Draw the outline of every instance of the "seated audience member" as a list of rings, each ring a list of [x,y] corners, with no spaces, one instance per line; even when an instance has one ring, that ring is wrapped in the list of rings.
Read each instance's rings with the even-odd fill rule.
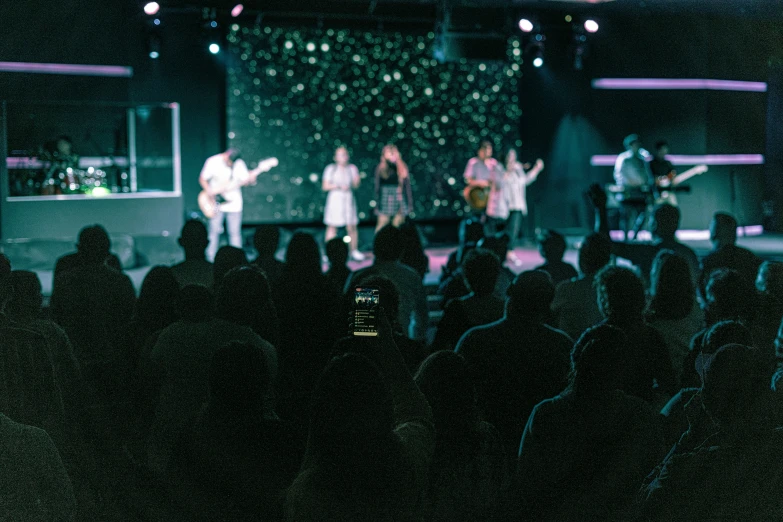
[[[736,321],[724,321],[711,326],[704,335],[699,337],[700,344],[693,359],[694,363],[691,369],[697,376],[698,386],[683,387],[660,411],[665,420],[665,433],[669,447],[677,442],[688,429],[689,423],[687,402],[699,391],[699,387],[703,382],[703,362],[722,347],[731,344],[739,344],[747,346],[752,345],[752,336],[750,330],[741,323]],[[694,420],[703,420],[700,418],[696,419],[694,414],[702,414],[696,410],[691,410]]]
[[[54,283],[50,306],[52,318],[64,329],[73,344],[85,378],[93,379],[105,371],[112,357],[116,332],[127,324],[133,313],[136,296],[134,287],[129,277],[106,264],[110,246],[109,236],[103,228],[96,226],[86,228],[80,233],[78,249],[79,265],[64,271]],[[85,325],[85,318],[89,318],[89,325]]]
[[[311,394],[318,378],[329,360],[330,351],[344,322],[344,316],[340,314],[340,304],[339,295],[329,285],[321,270],[321,256],[319,246],[312,235],[302,232],[296,232],[288,243],[284,268],[273,295],[280,323],[280,341],[278,348],[280,358],[281,374],[278,392],[278,411],[283,418],[303,421],[306,417]]]
[[[756,316],[758,295],[752,282],[734,270],[720,269],[712,273],[706,286],[703,306],[705,314],[705,323],[707,328],[695,336],[691,343],[691,348],[684,362],[682,373],[681,387],[699,387],[701,381],[694,369],[694,363],[703,344],[703,336],[710,327],[721,321],[739,321],[752,330],[753,321]]]
[[[43,300],[41,283],[36,273],[28,271],[12,271],[6,280],[11,289],[12,294],[3,311],[9,325],[33,331],[44,337],[53,366],[57,383],[60,388],[69,416],[85,405],[79,404],[82,382],[81,371],[71,343],[65,331],[51,320],[44,318],[42,311]]]
[[[249,264],[246,254],[242,249],[230,246],[223,246],[218,251],[215,257],[213,267],[213,287],[216,291],[225,274],[236,267],[245,266]]]
[[[455,351],[464,357],[469,374],[476,389],[478,407],[484,418],[498,429],[510,455],[515,454],[526,421],[535,404],[557,394],[566,387],[569,368],[569,357],[572,341],[566,334],[544,324],[554,295],[554,289],[549,275],[540,271],[528,271],[519,275],[509,289],[505,315],[501,321],[471,329],[460,340]]]
[[[213,264],[206,259],[206,249],[209,242],[207,229],[203,221],[192,219],[186,222],[182,229],[178,242],[184,251],[185,261],[170,267],[181,288],[190,284],[199,284],[208,288],[212,288],[213,282]]]
[[[391,520],[420,520],[423,514],[428,475],[435,444],[435,433],[431,411],[427,401],[413,381],[402,357],[393,342],[390,324],[381,312],[379,334],[375,339],[351,337],[339,342],[334,348],[340,352],[353,352],[335,358],[328,364],[313,394],[308,442],[301,470],[287,493],[285,505],[286,520],[295,521],[333,520],[350,521]]]
[[[503,447],[496,429],[488,423],[481,421],[476,406],[475,391],[462,357],[450,351],[440,351],[432,354],[424,361],[415,377],[416,382],[432,408],[436,436],[434,456],[430,471],[425,520],[456,522],[460,521],[493,520],[500,516],[500,501],[506,481],[507,471]]]
[[[774,357],[775,351],[774,343],[779,326],[783,317],[783,263],[767,261],[760,266],[758,276],[756,280],[756,288],[759,293],[758,310],[752,326],[755,346],[770,357]]]
[[[100,225],[95,224],[84,228],[80,231],[76,246],[77,252],[60,257],[56,262],[54,272],[54,282],[53,286],[57,286],[57,283],[63,274],[78,268],[82,267],[86,264],[96,264],[94,259],[96,248],[103,248],[104,244],[108,245],[105,249],[107,255],[98,262],[113,268],[118,271],[122,270],[121,262],[118,257],[110,252],[111,248],[111,242],[107,231]],[[85,258],[85,249],[87,250]]]
[[[213,354],[230,341],[239,341],[249,343],[264,353],[271,372],[277,366],[275,349],[246,326],[211,316],[211,296],[206,288],[193,285],[182,288],[180,301],[179,320],[166,328],[160,333],[145,363],[146,374],[158,390],[155,394],[154,421],[142,423],[153,425],[147,441],[147,462],[152,471],[161,474],[165,473],[175,444],[183,433],[188,421],[199,412],[208,395],[208,375]],[[265,397],[266,404],[271,405],[271,398]],[[277,376],[270,373],[272,380]]]
[[[444,264],[439,284],[441,284],[448,280],[461,265],[462,262],[469,251],[476,247],[477,243],[484,237],[484,226],[479,220],[468,218],[460,222],[458,234],[458,246],[456,250],[449,255],[446,265]]]
[[[767,399],[769,384],[764,357],[759,357],[757,349],[733,344],[722,347],[704,362],[704,380],[699,393],[690,401],[698,403],[689,406],[704,411],[708,438],[698,437],[704,442],[686,446],[676,446],[650,476],[640,494],[642,519],[651,521],[686,520],[702,521],[725,520],[774,520],[779,518],[783,505],[779,493],[783,483],[780,462],[783,457],[783,430],[771,428],[768,422]]]
[[[722,212],[716,212],[710,225],[710,238],[713,245],[713,251],[702,259],[700,285],[701,291],[705,290],[707,283],[713,271],[723,268],[734,270],[750,281],[755,281],[762,261],[749,250],[736,245],[738,223],[732,215]]]
[[[342,294],[344,288],[347,281],[351,275],[351,269],[347,266],[349,251],[348,245],[340,238],[336,237],[326,243],[326,255],[329,262],[329,269],[326,274],[327,281],[336,292]]]
[[[3,520],[34,521],[47,521],[51,520],[64,521],[74,520],[78,508],[71,483],[57,449],[46,431],[40,428],[17,423],[10,419],[0,412],[0,439],[2,446],[0,453],[0,516]]]
[[[516,493],[521,501],[523,518],[527,520],[625,520],[639,485],[664,454],[658,413],[639,398],[628,395],[620,390],[624,384],[629,340],[616,326],[600,325],[586,331],[574,346],[572,353],[572,371],[568,388],[558,396],[543,401],[533,409],[521,438],[516,475]]]
[[[425,339],[429,321],[429,314],[426,293],[420,276],[411,268],[400,262],[404,247],[402,235],[400,230],[391,225],[387,225],[376,234],[374,241],[373,251],[375,258],[373,265],[355,272],[345,285],[344,293],[353,292],[355,285],[362,285],[364,279],[373,276],[382,276],[391,280],[405,298],[400,301],[399,322],[408,336],[412,339],[421,341]]]
[[[237,267],[229,271],[221,280],[215,296],[215,313],[217,317],[236,324],[249,327],[256,334],[273,346],[277,346],[280,340],[279,329],[279,321],[274,303],[272,299],[272,292],[265,274],[259,267],[250,265]],[[276,365],[270,369],[276,376],[277,370]]]
[[[212,358],[209,374],[209,400],[183,438],[177,451],[177,470],[183,479],[195,485],[192,497],[197,511],[212,514],[212,518],[243,520],[255,517],[265,520],[277,520],[282,518],[282,502],[286,488],[290,485],[300,466],[304,448],[304,440],[286,423],[277,419],[273,412],[265,408],[263,399],[271,385],[268,367],[264,355],[252,344],[232,341],[218,350]]]
[[[690,350],[690,341],[704,326],[704,314],[696,299],[696,290],[687,261],[672,251],[662,250],[656,255],[651,275],[651,297],[645,314],[647,323],[659,332],[669,350],[669,354],[676,377],[676,383],[680,383],[684,362]]]
[[[567,246],[564,236],[553,230],[547,230],[539,235],[537,239],[539,252],[546,262],[535,269],[547,272],[553,280],[553,284],[557,287],[561,282],[569,280],[578,276],[577,272],[572,265],[563,261]]]
[[[425,276],[429,271],[429,259],[425,251],[421,234],[417,226],[411,221],[405,221],[399,228],[402,237],[403,247],[403,253],[400,259],[401,263],[413,269],[423,280]]]
[[[508,254],[509,246],[509,239],[507,235],[501,233],[497,235],[484,238],[479,241],[477,247],[493,252],[501,262],[501,266],[493,293],[496,298],[505,301],[508,289],[514,279],[514,275],[504,264]],[[465,256],[461,264],[451,277],[442,282],[437,293],[443,297],[442,304],[444,306],[453,300],[465,296],[470,293],[465,280],[464,265]]]
[[[397,288],[391,280],[387,278],[379,276],[374,276],[365,280],[363,284],[370,288],[379,288],[380,302],[388,317],[393,318],[390,320],[392,328],[394,342],[406,363],[408,368],[412,374],[416,372],[422,362],[429,354],[427,348],[423,342],[410,339],[404,332],[398,321],[398,312],[399,302],[401,297]],[[349,297],[353,298],[352,293]]]
[[[274,225],[261,225],[256,228],[254,235],[253,243],[258,255],[252,263],[264,271],[271,287],[274,287],[281,275],[283,268],[283,263],[276,258],[276,254],[279,246],[280,236],[280,231],[278,227]]]
[[[621,329],[629,340],[626,350],[624,372],[625,382],[621,389],[625,392],[660,407],[677,392],[676,377],[665,341],[657,331],[645,323],[643,316],[646,299],[643,282],[632,270],[614,266],[607,266],[596,275],[595,281],[599,308],[605,318],[605,323]]]
[[[578,278],[563,282],[556,287],[555,296],[552,304],[553,324],[573,338],[578,338],[586,330],[602,321],[603,317],[598,307],[594,279],[597,272],[609,263],[611,256],[611,242],[604,236],[600,234],[590,234],[582,243],[579,250],[579,264],[582,275]]]
[[[439,324],[432,347],[433,351],[442,350],[453,350],[464,333],[473,327],[494,322],[501,319],[504,313],[505,301],[497,298],[493,294],[501,266],[500,261],[494,253],[483,249],[475,249],[468,254],[463,264],[463,271],[470,294],[453,300],[446,305],[443,317]]]
[[[653,239],[651,243],[629,242],[612,242],[612,253],[619,257],[629,260],[639,268],[644,279],[649,282],[650,271],[655,257],[660,250],[671,250],[685,259],[691,270],[691,274],[695,282],[698,272],[698,259],[694,251],[689,247],[676,239],[676,233],[680,224],[681,214],[679,209],[669,204],[661,204],[654,209],[650,226]],[[590,191],[590,196],[597,210],[595,232],[608,236],[609,228],[606,208],[607,196],[603,189],[597,185],[592,185]]]

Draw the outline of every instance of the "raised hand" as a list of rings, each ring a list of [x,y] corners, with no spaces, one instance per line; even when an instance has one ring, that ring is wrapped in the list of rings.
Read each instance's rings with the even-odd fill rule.
[[[607,197],[606,193],[602,187],[599,184],[595,183],[590,185],[588,192],[588,196],[595,207],[600,209],[606,207],[607,203]]]

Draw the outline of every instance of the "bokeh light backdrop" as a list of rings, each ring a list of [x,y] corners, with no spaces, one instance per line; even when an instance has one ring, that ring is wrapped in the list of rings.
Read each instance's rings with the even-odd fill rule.
[[[466,211],[461,195],[463,168],[481,140],[489,137],[496,145],[496,156],[503,155],[508,147],[520,147],[519,128],[521,114],[518,97],[523,55],[518,37],[508,39],[507,61],[437,63],[433,58],[436,35],[351,30],[274,28],[233,24],[230,29],[228,56],[228,142],[240,149],[251,166],[263,157],[278,156],[281,165],[245,191],[244,222],[309,222],[322,220],[325,195],[320,189],[321,175],[338,145],[347,146],[364,179],[357,193],[360,220],[374,217],[373,175],[383,144],[396,142],[411,171],[415,206],[414,218],[456,218]]]

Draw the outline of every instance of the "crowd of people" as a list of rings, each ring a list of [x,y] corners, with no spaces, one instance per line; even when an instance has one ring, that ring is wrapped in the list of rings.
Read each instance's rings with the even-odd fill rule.
[[[143,513],[144,498],[128,498],[129,519],[240,520],[474,521],[479,520],[772,520],[781,518],[783,419],[778,393],[783,377],[777,363],[783,356],[783,263],[764,261],[736,244],[736,219],[717,213],[711,227],[714,250],[702,259],[676,239],[680,210],[665,204],[654,211],[651,243],[614,242],[609,238],[605,194],[592,188],[597,228],[580,243],[578,269],[563,261],[567,241],[554,230],[538,237],[543,266],[514,275],[506,266],[509,236],[487,234],[481,223],[463,222],[459,244],[430,300],[423,280],[429,264],[415,224],[391,222],[376,232],[371,266],[352,273],[349,246],[337,238],[325,244],[330,268],[324,272],[322,252],[313,235],[295,232],[279,261],[280,232],[275,226],[259,226],[253,238],[255,258],[236,246],[224,246],[208,261],[209,230],[201,221],[187,221],[178,240],[186,259],[177,265],[152,267],[137,292],[112,252],[109,234],[97,224],[81,230],[76,252],[58,260],[48,307],[35,272],[14,270],[6,256],[0,262],[0,520],[90,520],[123,518],[106,516],[108,493],[100,485],[107,454],[120,455],[168,510]],[[381,310],[376,338],[350,335],[354,286],[379,288]],[[636,270],[614,262],[619,257],[632,262]]]

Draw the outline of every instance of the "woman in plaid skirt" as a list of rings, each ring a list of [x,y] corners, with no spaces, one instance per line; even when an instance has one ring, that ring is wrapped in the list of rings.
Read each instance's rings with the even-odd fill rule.
[[[377,208],[376,213],[378,218],[376,232],[391,222],[395,227],[399,227],[405,220],[411,209],[413,202],[408,167],[402,159],[398,149],[395,145],[390,144],[383,148],[380,162],[375,171],[375,198],[377,202]]]

